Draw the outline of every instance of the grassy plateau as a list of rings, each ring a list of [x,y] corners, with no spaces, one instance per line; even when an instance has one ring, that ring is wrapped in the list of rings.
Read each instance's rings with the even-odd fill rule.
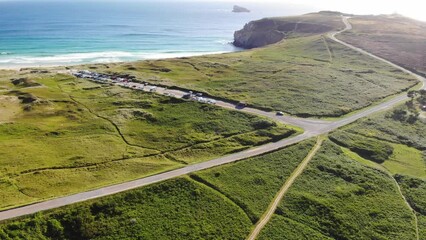
[[[422,74],[426,74],[426,23],[405,17],[400,15],[395,14],[393,15],[367,16],[356,16],[349,20],[353,26],[353,30],[345,33],[339,37],[345,41],[369,51],[388,60]]]

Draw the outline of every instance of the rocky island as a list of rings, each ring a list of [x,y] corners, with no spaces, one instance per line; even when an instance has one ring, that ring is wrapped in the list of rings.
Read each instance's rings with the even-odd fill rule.
[[[250,10],[244,7],[238,6],[239,5],[234,5],[232,12],[237,13],[249,13],[250,11]]]

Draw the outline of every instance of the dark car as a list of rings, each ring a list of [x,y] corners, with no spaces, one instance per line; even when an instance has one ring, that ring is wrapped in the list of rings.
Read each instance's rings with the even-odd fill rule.
[[[184,95],[181,97],[184,99],[191,99],[192,95],[192,93],[188,93]]]
[[[243,102],[239,102],[236,106],[237,109],[242,109],[246,107],[247,107],[247,103]]]

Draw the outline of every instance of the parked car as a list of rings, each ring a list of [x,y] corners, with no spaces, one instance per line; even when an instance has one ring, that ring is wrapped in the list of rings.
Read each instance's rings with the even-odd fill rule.
[[[275,114],[278,116],[284,116],[284,113],[281,111],[279,111]]]
[[[192,93],[188,93],[184,95],[181,97],[184,99],[191,99],[192,95]]]
[[[246,106],[247,108],[247,103],[243,102],[239,102],[236,106],[236,108],[241,109],[245,108]]]

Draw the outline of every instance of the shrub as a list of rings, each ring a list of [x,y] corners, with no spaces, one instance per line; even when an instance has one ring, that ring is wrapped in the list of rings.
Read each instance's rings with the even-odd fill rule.
[[[378,163],[382,163],[388,159],[393,153],[393,148],[391,145],[381,141],[369,139],[358,135],[338,131],[334,133],[330,136],[330,140],[341,146],[348,148],[352,151],[355,152],[364,158]]]

